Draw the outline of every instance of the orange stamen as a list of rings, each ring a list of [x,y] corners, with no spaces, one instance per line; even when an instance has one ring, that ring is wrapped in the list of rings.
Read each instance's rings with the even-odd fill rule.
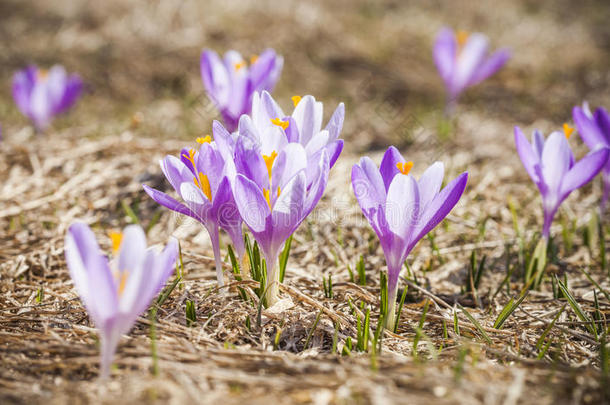
[[[409,162],[402,163],[400,162],[396,164],[397,167],[401,174],[402,173],[404,175],[408,175],[414,164],[412,161],[407,161]]]
[[[262,155],[264,161],[268,172],[269,178],[271,181],[272,173],[272,167],[275,160],[278,155],[279,154],[275,151],[271,151],[273,152],[269,155]]]
[[[301,100],[303,98],[300,96],[296,95],[292,97],[291,98],[293,102],[295,108]]]
[[[112,231],[109,235],[110,238],[112,243],[112,247],[113,253],[117,253],[119,249],[122,242],[123,236],[124,235],[120,232],[116,232]]]
[[[212,194],[210,185],[208,177],[201,172],[199,172],[198,177],[194,177],[194,182],[196,186],[200,188],[209,201],[212,201]]]
[[[212,140],[211,136],[208,134],[206,134],[205,137],[198,137],[196,138],[196,142],[199,144],[210,143]]]
[[[127,280],[128,278],[128,272],[126,271],[122,271],[119,277],[118,294],[120,296],[122,295],[125,289]]]
[[[243,62],[235,63],[234,65],[235,71],[238,71],[245,66],[246,66],[246,63],[242,61]]]
[[[563,130],[567,140],[568,140],[574,131],[574,128],[569,125],[570,124],[564,123],[563,126]]]
[[[250,63],[251,65],[255,63],[258,59],[259,58],[258,55],[252,55],[250,58]]]
[[[456,39],[459,47],[463,47],[466,43],[469,37],[469,32],[462,30],[458,30],[456,34]]]
[[[289,120],[283,121],[279,118],[273,118],[275,119],[271,119],[271,121],[273,124],[278,126],[285,130],[286,130],[289,125]]]

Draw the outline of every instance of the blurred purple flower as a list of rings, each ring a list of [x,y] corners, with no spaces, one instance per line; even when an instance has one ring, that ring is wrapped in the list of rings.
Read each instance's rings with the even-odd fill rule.
[[[211,141],[211,137],[207,136],[196,140],[202,144],[199,151],[183,149],[179,158],[172,156],[166,156],[160,163],[163,173],[174,189],[181,197],[184,203],[179,202],[162,192],[145,185],[144,189],[153,200],[173,211],[186,215],[202,223],[209,233],[215,257],[218,285],[224,286],[219,237],[219,228],[223,229],[229,234],[238,257],[242,259],[245,251],[242,230],[242,222],[231,191],[231,182],[235,175],[235,167],[231,158],[224,155],[217,147],[216,143]]]
[[[586,101],[581,108],[576,106],[573,110],[573,119],[580,135],[587,146],[592,150],[601,146],[610,147],[610,117],[606,109],[599,107],[596,109],[594,114],[592,114]],[[600,206],[601,213],[604,214],[610,193],[610,157],[604,166],[602,173],[603,183],[603,194]]]
[[[249,114],[251,110],[253,92],[265,90],[271,91],[279,78],[283,65],[283,58],[277,55],[273,49],[267,49],[258,56],[251,57],[249,66],[237,51],[229,51],[224,55],[224,59],[220,58],[216,52],[209,50],[204,50],[201,56],[200,64],[201,74],[205,88],[209,96],[221,113],[225,126],[232,132],[237,129],[238,120],[244,114]]]
[[[62,66],[55,65],[48,71],[39,69],[35,66],[30,66],[14,75],[12,87],[13,97],[20,111],[31,121],[38,131],[43,131],[48,127],[55,116],[69,109],[79,97],[82,91],[82,81],[77,74],[68,75]]]
[[[74,223],[69,228],[65,242],[65,252],[68,269],[77,291],[100,334],[101,352],[100,378],[108,377],[111,365],[120,337],[131,329],[138,317],[147,309],[155,295],[159,292],[173,271],[178,252],[178,245],[175,239],[170,240],[166,248],[160,253],[148,247],[144,233],[139,226],[133,225],[126,227],[123,234],[111,234],[115,258],[110,262],[101,252],[94,235],[87,225],[80,223]]]
[[[279,272],[275,270],[279,253],[286,240],[309,214],[319,201],[325,189],[330,168],[328,154],[324,149],[319,153],[317,162],[308,161],[305,149],[300,143],[288,143],[277,154],[274,150],[271,155],[264,155],[259,145],[252,144],[245,136],[239,136],[236,142],[235,153],[235,161],[238,174],[233,185],[233,191],[238,209],[244,222],[248,227],[261,248],[267,264],[267,291],[266,295],[267,305],[272,305],[277,301],[279,292]]]
[[[450,110],[465,89],[484,80],[499,70],[507,61],[510,57],[509,51],[502,48],[489,56],[488,49],[488,39],[484,34],[478,33],[469,34],[463,31],[454,32],[448,28],[443,28],[437,36],[433,51],[435,63],[447,90],[447,109]]]
[[[414,163],[407,162],[396,148],[392,146],[385,153],[379,169],[369,157],[363,157],[352,169],[352,184],[355,195],[364,214],[379,238],[385,256],[388,269],[388,316],[385,327],[393,328],[394,324],[396,297],[399,273],[406,258],[419,240],[443,220],[459,200],[466,186],[468,175],[465,171],[441,190],[444,174],[444,165],[440,162],[435,162],[423,173],[418,182],[409,172]]]
[[[567,138],[571,132],[571,128],[564,126],[565,133],[556,131],[550,134],[546,141],[540,131],[534,130],[531,144],[527,139],[519,127],[515,127],[514,132],[516,148],[523,165],[531,178],[537,186],[542,197],[544,218],[542,238],[548,240],[553,219],[560,205],[568,196],[571,192],[583,186],[599,173],[608,159],[609,149],[604,146],[596,148],[576,163]]]

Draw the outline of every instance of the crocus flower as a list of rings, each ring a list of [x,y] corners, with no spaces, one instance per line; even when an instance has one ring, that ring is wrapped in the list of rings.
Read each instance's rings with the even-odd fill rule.
[[[539,130],[534,131],[532,142],[528,141],[519,127],[515,127],[514,133],[517,151],[527,172],[539,189],[543,201],[544,221],[542,232],[542,237],[548,239],[553,219],[561,203],[567,198],[570,193],[588,183],[602,168],[608,159],[609,149],[605,147],[599,147],[585,156],[580,161],[576,162],[567,138],[567,133],[556,131],[550,134],[546,140]]]
[[[70,226],[65,241],[65,252],[67,265],[74,284],[81,299],[100,334],[101,352],[100,377],[105,379],[109,374],[110,368],[120,337],[131,329],[138,317],[147,309],[155,295],[159,292],[173,271],[178,252],[178,244],[173,238],[161,253],[147,246],[145,235],[140,226],[134,225],[126,227],[123,234],[111,234],[115,256],[110,262],[101,252],[94,235],[88,226],[82,223],[75,223]]]
[[[261,93],[254,93],[252,101],[252,114],[242,116],[239,121],[239,135],[247,137],[253,142],[260,145],[263,151],[268,150],[279,154],[283,147],[291,143],[298,143],[305,149],[308,160],[314,163],[318,161],[322,150],[326,150],[330,160],[331,169],[341,153],[343,146],[343,140],[339,138],[343,125],[345,113],[344,103],[339,103],[326,126],[322,130],[323,110],[323,103],[318,101],[311,95],[291,97],[295,108],[291,115],[286,115],[281,108],[266,90]]]
[[[320,199],[327,184],[329,169],[329,158],[326,150],[322,150],[316,162],[308,161],[305,149],[300,143],[289,143],[277,154],[263,156],[258,145],[249,144],[247,138],[240,136],[237,141],[235,157],[238,172],[233,185],[233,191],[239,212],[244,222],[249,228],[262,251],[267,265],[267,276],[266,297],[267,305],[272,305],[278,300],[279,286],[279,274],[276,270],[276,264],[280,250],[289,236],[293,233],[314,208]]]
[[[579,133],[586,145],[592,150],[600,146],[610,147],[610,117],[606,109],[602,107],[597,108],[594,114],[590,111],[588,103],[584,102],[582,108],[574,106],[573,113],[573,118]],[[610,195],[610,158],[604,166],[602,173],[603,183],[603,193],[600,205],[600,209],[603,215]]]
[[[462,91],[469,87],[474,85],[484,80],[499,70],[511,56],[507,49],[501,49],[490,55],[488,51],[488,39],[484,34],[478,33],[469,34],[463,31],[459,31],[455,34],[450,28],[443,28],[437,36],[433,51],[435,63],[447,89],[447,108],[449,113]]]
[[[63,67],[56,65],[47,71],[39,69],[35,66],[30,66],[23,70],[16,73],[13,79],[13,97],[19,109],[33,124],[38,131],[44,131],[49,125],[54,117],[70,108],[80,96],[82,89],[82,81],[77,74],[68,75]]]
[[[283,58],[277,55],[273,49],[267,49],[258,56],[251,56],[249,65],[237,51],[228,51],[222,60],[215,51],[207,50],[203,51],[200,62],[201,74],[205,88],[209,96],[219,110],[226,126],[231,132],[237,129],[238,121],[241,115],[251,113],[252,98],[253,92],[265,90],[271,91],[279,78],[283,65]]]
[[[233,198],[231,187],[231,181],[235,175],[235,167],[230,156],[226,157],[218,148],[209,135],[196,140],[201,144],[200,151],[183,149],[179,158],[172,156],[166,156],[160,163],[163,173],[174,189],[181,197],[184,203],[179,202],[165,193],[144,185],[144,189],[155,201],[169,209],[188,216],[202,223],[209,233],[215,257],[218,286],[224,286],[219,237],[219,228],[223,229],[229,234],[236,252],[241,259],[245,251],[242,230],[242,222]]]
[[[385,152],[379,169],[369,157],[364,157],[352,169],[352,184],[355,195],[364,214],[379,238],[385,257],[388,270],[388,317],[386,321],[386,328],[393,328],[395,320],[395,307],[399,273],[406,258],[419,240],[443,220],[459,200],[466,186],[468,175],[465,171],[441,190],[444,174],[444,165],[440,162],[434,162],[417,181],[410,173],[413,163],[405,160],[397,149],[392,146]]]

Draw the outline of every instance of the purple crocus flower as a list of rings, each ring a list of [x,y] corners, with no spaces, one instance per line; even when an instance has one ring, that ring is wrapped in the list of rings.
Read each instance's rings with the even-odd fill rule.
[[[160,163],[163,173],[174,189],[183,198],[184,204],[162,192],[147,186],[143,184],[144,189],[155,201],[169,209],[188,216],[202,223],[209,233],[215,257],[218,285],[223,287],[224,283],[220,251],[219,228],[223,229],[229,234],[238,257],[242,259],[245,251],[242,230],[242,222],[233,198],[231,187],[231,182],[235,175],[235,167],[231,158],[221,153],[209,135],[204,138],[198,138],[197,142],[201,144],[199,151],[183,149],[179,158],[172,156],[166,156]]]
[[[267,278],[266,295],[267,305],[272,305],[277,301],[279,292],[279,274],[276,270],[276,264],[280,250],[289,236],[293,233],[318,203],[326,187],[329,170],[329,158],[326,150],[322,150],[316,162],[307,159],[305,148],[300,143],[290,143],[283,147],[279,153],[264,157],[259,145],[252,145],[244,135],[237,138],[235,157],[238,172],[233,185],[233,191],[238,209],[244,222],[249,228],[262,251],[267,265]]]
[[[55,116],[69,109],[79,97],[82,91],[82,81],[77,74],[68,75],[63,67],[56,65],[47,71],[31,66],[15,74],[12,85],[13,97],[19,109],[33,124],[38,131],[44,131],[49,125]]]
[[[455,34],[450,28],[443,28],[437,36],[433,51],[435,63],[447,90],[447,109],[449,113],[463,90],[484,80],[499,70],[507,61],[510,57],[509,50],[501,49],[490,55],[488,53],[488,39],[484,34],[478,33],[469,34],[463,31],[459,31]]]
[[[590,111],[588,103],[584,102],[582,108],[574,106],[573,113],[573,118],[579,133],[586,145],[592,150],[600,146],[610,147],[610,117],[606,109],[602,107],[597,108],[594,114]],[[603,215],[610,195],[610,157],[604,166],[602,173],[603,183],[603,193],[600,205],[600,210]]]
[[[386,328],[394,327],[396,297],[399,273],[406,258],[418,241],[443,220],[459,200],[466,186],[468,175],[465,171],[441,190],[444,174],[444,165],[440,162],[435,162],[424,172],[418,182],[409,172],[414,162],[407,162],[396,148],[391,146],[384,155],[379,169],[369,157],[364,157],[352,169],[352,184],[355,195],[364,214],[378,236],[385,256],[388,269],[388,317],[386,321]]]
[[[148,307],[153,298],[161,289],[173,271],[178,252],[177,240],[172,239],[161,253],[147,247],[145,235],[140,226],[132,225],[126,227],[123,234],[111,234],[115,256],[110,262],[101,252],[94,235],[88,226],[82,223],[75,223],[70,226],[65,241],[65,252],[68,269],[78,293],[100,334],[101,352],[100,378],[108,377],[111,365],[120,337],[131,329],[137,319]]]
[[[546,141],[540,131],[534,130],[531,144],[527,139],[519,127],[515,127],[514,132],[516,147],[520,158],[527,172],[539,189],[543,203],[544,220],[542,232],[542,237],[545,241],[549,238],[552,221],[561,203],[567,198],[570,193],[586,184],[597,175],[607,161],[609,154],[609,149],[605,147],[598,147],[576,163],[567,138],[571,132],[568,127],[565,133],[556,131],[550,134]]]
[[[273,49],[267,49],[258,56],[250,57],[250,66],[237,51],[228,51],[222,60],[215,51],[207,50],[203,51],[200,62],[201,74],[206,91],[219,110],[226,126],[231,132],[237,129],[238,120],[244,114],[249,114],[251,110],[253,92],[265,90],[271,91],[279,78],[283,65],[283,58],[277,55]]]

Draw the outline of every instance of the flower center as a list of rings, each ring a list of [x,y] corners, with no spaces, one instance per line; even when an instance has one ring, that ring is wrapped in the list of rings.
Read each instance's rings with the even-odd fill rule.
[[[271,181],[272,173],[272,167],[275,160],[278,155],[276,151],[271,151],[273,152],[269,155],[262,155],[264,161],[267,169],[270,181]]]
[[[38,69],[36,73],[37,79],[44,81],[48,78],[48,74],[49,74],[48,70],[44,69]]]
[[[289,120],[283,121],[279,118],[273,118],[275,119],[271,119],[271,121],[273,124],[278,126],[285,130],[286,130],[289,125]]]
[[[563,125],[563,129],[566,139],[569,139],[573,132],[574,132],[574,128],[569,125],[570,124],[564,123]]]
[[[109,235],[110,238],[112,243],[112,250],[115,255],[118,251],[122,242],[123,236],[124,235],[120,232],[111,231]]]
[[[301,96],[295,95],[296,96],[292,96],[291,99],[293,102],[295,108],[301,100],[302,98]]]
[[[211,143],[212,139],[210,135],[208,134],[207,134],[203,137],[198,137],[197,136],[196,141],[198,144]]]
[[[270,209],[271,210],[272,210],[272,206],[270,190],[264,188],[263,191],[263,192],[265,199],[267,202]],[[277,193],[277,197],[279,197],[281,192],[280,186],[279,188],[278,186]]]
[[[399,171],[404,175],[408,175],[414,164],[412,161],[402,163],[402,162],[397,163],[396,165]]]
[[[462,30],[458,30],[456,34],[456,38],[458,45],[459,48],[463,48],[465,45],[470,35],[468,31]]]
[[[210,185],[209,180],[207,176],[201,172],[198,173],[193,179],[194,184],[201,190],[209,201],[212,201],[212,194]],[[194,170],[196,171],[196,165],[194,160],[195,154],[195,149],[189,149],[189,155],[183,154],[184,157],[190,161],[192,165]]]

